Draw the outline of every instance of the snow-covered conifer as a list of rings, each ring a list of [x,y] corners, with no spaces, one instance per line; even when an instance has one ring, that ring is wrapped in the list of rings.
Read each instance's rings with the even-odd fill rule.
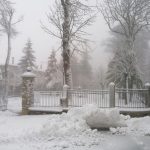
[[[61,83],[61,72],[57,63],[56,55],[54,49],[51,53],[49,58],[48,59],[48,63],[45,75],[47,82],[47,87],[51,89],[57,89],[58,85],[62,84]]]
[[[34,70],[36,66],[35,63],[36,59],[34,55],[34,52],[32,48],[32,44],[31,40],[28,40],[25,47],[24,47],[23,51],[24,55],[21,59],[19,63],[19,65],[23,72],[25,72],[27,68],[27,67],[31,67],[32,69],[33,70]]]

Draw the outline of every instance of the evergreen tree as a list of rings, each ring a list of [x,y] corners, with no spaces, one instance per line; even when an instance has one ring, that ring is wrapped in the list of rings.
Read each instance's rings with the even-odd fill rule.
[[[45,75],[47,83],[47,88],[49,88],[55,90],[60,88],[61,86],[60,87],[61,83],[61,77],[62,75],[58,65],[57,62],[55,51],[52,51],[50,57],[48,59],[48,64]]]
[[[32,49],[32,43],[29,39],[26,44],[26,46],[25,46],[23,51],[24,55],[21,59],[18,65],[19,65],[23,72],[25,72],[27,68],[27,67],[31,67],[32,70],[34,70],[36,66],[35,63],[36,57],[35,59],[34,52]]]

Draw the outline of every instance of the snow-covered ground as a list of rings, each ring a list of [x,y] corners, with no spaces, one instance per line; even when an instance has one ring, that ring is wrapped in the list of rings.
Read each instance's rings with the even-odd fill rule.
[[[110,131],[103,131],[91,130],[86,121],[92,120],[96,115],[98,118],[96,123],[104,121],[97,115],[105,112],[103,111],[97,111],[90,109],[83,115],[83,110],[87,110],[89,109],[82,108],[75,110],[70,110],[68,114],[65,113],[60,115],[34,115],[22,116],[18,114],[21,110],[21,102],[20,98],[13,98],[9,100],[8,111],[4,112],[0,112],[0,150],[62,150],[64,149],[69,150],[150,150],[150,118],[149,116],[141,118],[131,118],[128,116],[124,116],[122,115],[118,117],[112,116],[112,122],[117,120],[118,118],[124,121],[127,126],[125,127],[110,128]],[[106,112],[107,120],[113,112]],[[115,116],[115,111],[113,111]]]

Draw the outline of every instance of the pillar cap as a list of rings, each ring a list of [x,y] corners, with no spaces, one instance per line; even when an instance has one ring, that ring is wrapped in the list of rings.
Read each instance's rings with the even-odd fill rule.
[[[114,82],[110,82],[109,85],[111,86],[115,86],[115,83]]]
[[[29,66],[26,71],[26,73],[25,71],[22,75],[22,77],[32,78],[35,78],[37,76],[35,74],[31,72],[31,68]]]
[[[145,82],[145,87],[150,87],[150,83],[148,81],[146,84]]]
[[[64,87],[62,88],[68,88],[70,87],[66,84],[62,86]]]

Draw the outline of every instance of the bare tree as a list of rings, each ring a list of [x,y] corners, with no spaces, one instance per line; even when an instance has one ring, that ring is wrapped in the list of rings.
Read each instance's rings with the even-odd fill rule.
[[[43,28],[45,32],[60,39],[62,43],[63,44],[59,47],[62,47],[63,66],[64,72],[64,84],[71,86],[71,75],[70,62],[70,58],[74,52],[75,51],[80,51],[82,46],[89,40],[85,38],[87,34],[84,29],[84,28],[90,25],[93,21],[94,16],[91,7],[85,4],[80,2],[80,0],[55,0],[55,6],[52,8],[50,8],[50,12],[47,15],[48,22],[56,29],[54,30],[53,30],[49,27],[46,26],[42,24],[42,28]]]
[[[135,71],[136,62],[136,58],[134,50],[134,43],[137,36],[139,32],[143,31],[142,30],[150,25],[150,0],[103,0],[98,4],[98,8],[102,14],[108,26],[111,31],[124,37],[125,41],[123,42],[126,43],[126,56],[127,56],[126,60],[129,60],[126,67],[126,79],[128,80],[134,75]],[[120,28],[116,28],[117,25]],[[128,88],[128,85],[125,86]],[[125,82],[128,83],[128,82],[129,81]]]
[[[99,6],[99,10],[100,10],[108,26],[111,31],[124,36],[126,37],[126,40],[130,42],[131,46],[133,46],[133,42],[134,42],[137,35],[143,28],[149,25],[150,25],[150,1],[148,0],[110,0],[102,0],[102,1]],[[115,30],[114,26],[119,25],[120,27],[120,29]]]
[[[19,19],[16,21],[14,21],[15,10],[12,6],[12,3],[8,2],[10,1],[4,0],[0,0],[0,23],[1,31],[6,34],[7,38],[7,54],[5,64],[5,75],[4,92],[3,99],[6,105],[7,108],[8,87],[9,87],[8,82],[8,69],[11,53],[11,38],[16,35],[15,25],[23,19]]]

